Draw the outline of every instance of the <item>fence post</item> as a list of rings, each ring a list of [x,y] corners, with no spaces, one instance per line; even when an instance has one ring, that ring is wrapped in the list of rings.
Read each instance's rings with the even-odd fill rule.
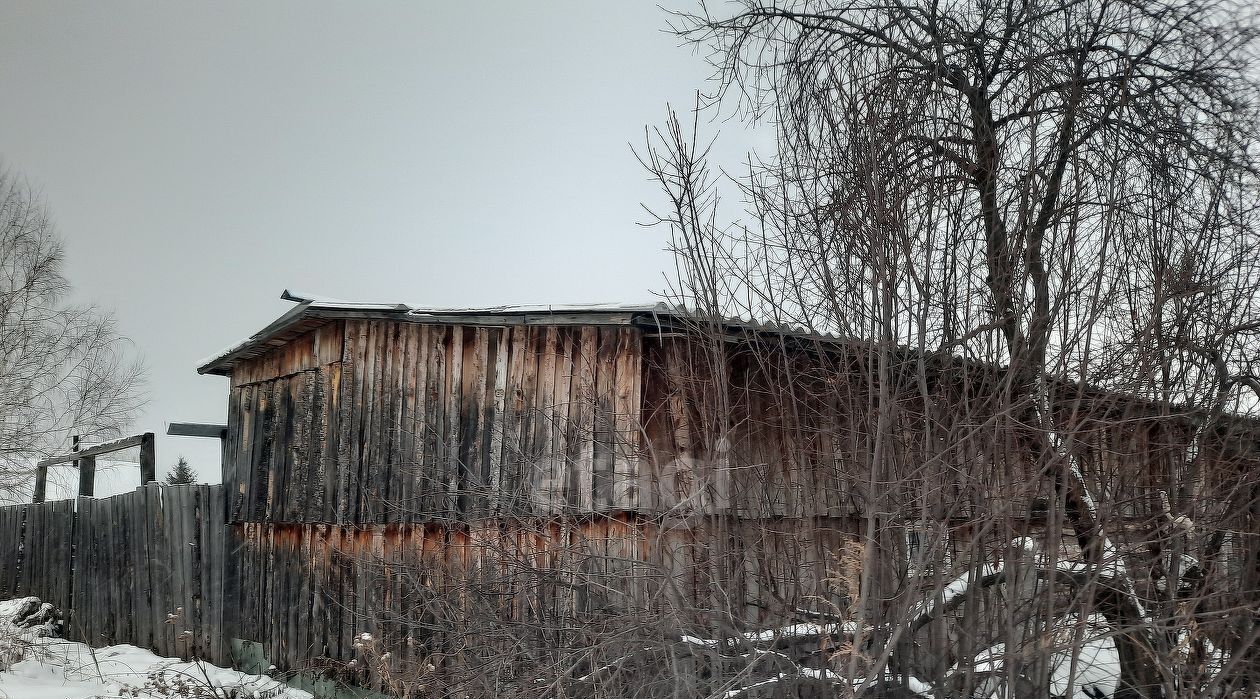
[[[32,503],[39,504],[45,502],[46,492],[46,487],[48,467],[45,465],[37,465],[36,470],[36,475]]]
[[[94,480],[96,461],[96,457],[86,457],[78,460],[79,480],[79,496],[90,497],[94,497]]]
[[[84,457],[74,462],[79,474],[79,481],[78,496],[93,497],[94,491],[95,457]],[[80,451],[80,435],[72,435],[72,451],[76,452]]]
[[[147,432],[142,435],[142,439],[140,447],[140,470],[141,484],[146,484],[150,482],[156,481],[155,448],[155,442],[154,433]]]

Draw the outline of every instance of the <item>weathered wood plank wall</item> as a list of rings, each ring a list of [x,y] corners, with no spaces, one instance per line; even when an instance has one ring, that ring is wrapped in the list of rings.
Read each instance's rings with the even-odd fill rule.
[[[166,486],[150,483],[132,492],[101,499],[88,498],[0,508],[0,598],[34,595],[68,613],[66,636],[94,645],[130,643],[170,656],[198,655],[219,663],[228,662],[227,638],[221,625],[224,572],[230,562],[227,550],[222,486]]]
[[[962,520],[977,513],[1026,520],[1055,497],[1052,480],[1012,436],[1018,432],[1019,409],[993,387],[1000,372],[971,367],[951,373],[936,366],[921,384],[914,357],[897,359],[887,396],[883,450],[876,449],[879,396],[872,390],[875,354],[833,346],[793,347],[769,341],[712,343],[677,334],[643,338],[642,427],[644,438],[640,506],[646,512],[679,511],[747,517],[836,517],[860,515],[869,509],[901,513],[905,519]],[[1163,517],[1162,501],[1184,468],[1191,432],[1178,412],[1164,417],[1150,413],[1150,406],[1121,395],[1067,395],[1061,398],[1086,478],[1120,518]],[[1223,434],[1203,447],[1203,475],[1222,490],[1256,462],[1254,457],[1218,453],[1223,444],[1254,443],[1244,434]]]
[[[497,514],[538,515],[638,509],[639,415],[641,383],[638,330],[629,327],[547,326],[472,327],[399,322],[346,320],[330,323],[233,371],[229,410],[229,446],[223,481],[229,485],[231,521],[370,523],[471,519]]]
[[[58,501],[33,505],[20,505],[0,507],[0,599],[29,596],[36,596],[64,610],[70,608],[73,527],[74,523],[74,501]]]
[[[626,515],[576,519],[484,520],[478,523],[366,525],[243,523],[234,526],[240,574],[228,584],[225,624],[235,635],[262,643],[267,657],[281,667],[334,667],[363,684],[378,685],[381,671],[398,673],[432,658],[451,658],[499,642],[522,649],[568,642],[556,638],[591,631],[615,618],[626,624],[672,624],[679,628],[700,622],[685,615],[704,611],[742,624],[782,623],[797,608],[831,609],[847,601],[826,579],[840,552],[856,540],[859,523],[850,519],[780,519],[723,523],[708,517],[652,520]],[[378,647],[389,650],[391,659],[384,667],[368,665],[356,639],[370,633]]]
[[[221,622],[223,572],[227,564],[224,548],[223,494],[221,486],[161,486],[153,482],[135,491],[103,499],[79,498],[75,542],[75,592],[70,606],[74,609],[70,637],[96,645],[126,642],[154,649],[165,655],[186,657],[193,655],[221,660],[226,657]]]

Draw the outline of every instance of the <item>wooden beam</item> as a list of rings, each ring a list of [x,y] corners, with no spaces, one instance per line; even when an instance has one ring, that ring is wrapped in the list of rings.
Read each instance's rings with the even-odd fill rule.
[[[46,489],[48,465],[38,464],[37,467],[33,498],[32,502],[35,504],[44,503],[46,496]]]
[[[153,433],[144,433],[106,442],[80,451],[47,458],[37,462],[37,466],[45,467],[59,464],[72,462],[85,457],[93,457],[140,445],[147,438],[152,445]]]
[[[152,432],[141,434],[140,451],[140,480],[142,485],[156,480],[155,445],[155,438]]]
[[[95,458],[90,456],[85,457],[81,456],[74,464],[79,473],[79,482],[78,495],[88,497],[94,496]],[[72,452],[81,453],[81,440],[80,435],[72,435]]]
[[[166,434],[170,436],[217,438],[222,439],[226,438],[227,425],[210,423],[177,423],[169,423]]]
[[[78,461],[79,479],[79,496],[90,497],[94,496],[94,478],[96,466],[96,461],[95,457],[83,457]]]

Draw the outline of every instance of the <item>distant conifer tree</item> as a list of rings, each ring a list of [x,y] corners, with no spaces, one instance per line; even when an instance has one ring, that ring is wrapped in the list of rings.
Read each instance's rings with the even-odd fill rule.
[[[167,475],[164,482],[168,485],[181,485],[196,484],[197,474],[189,465],[185,457],[180,456],[177,463]]]

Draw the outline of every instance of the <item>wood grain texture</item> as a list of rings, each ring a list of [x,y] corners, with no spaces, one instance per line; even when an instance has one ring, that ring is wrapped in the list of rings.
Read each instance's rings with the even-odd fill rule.
[[[285,346],[239,365],[229,399],[228,460],[223,469],[231,522],[314,522],[334,524],[468,520],[494,513],[531,516],[628,510],[638,507],[640,368],[640,335],[635,328],[528,325],[505,327],[430,325],[364,319],[329,324],[296,339],[298,350]]]

